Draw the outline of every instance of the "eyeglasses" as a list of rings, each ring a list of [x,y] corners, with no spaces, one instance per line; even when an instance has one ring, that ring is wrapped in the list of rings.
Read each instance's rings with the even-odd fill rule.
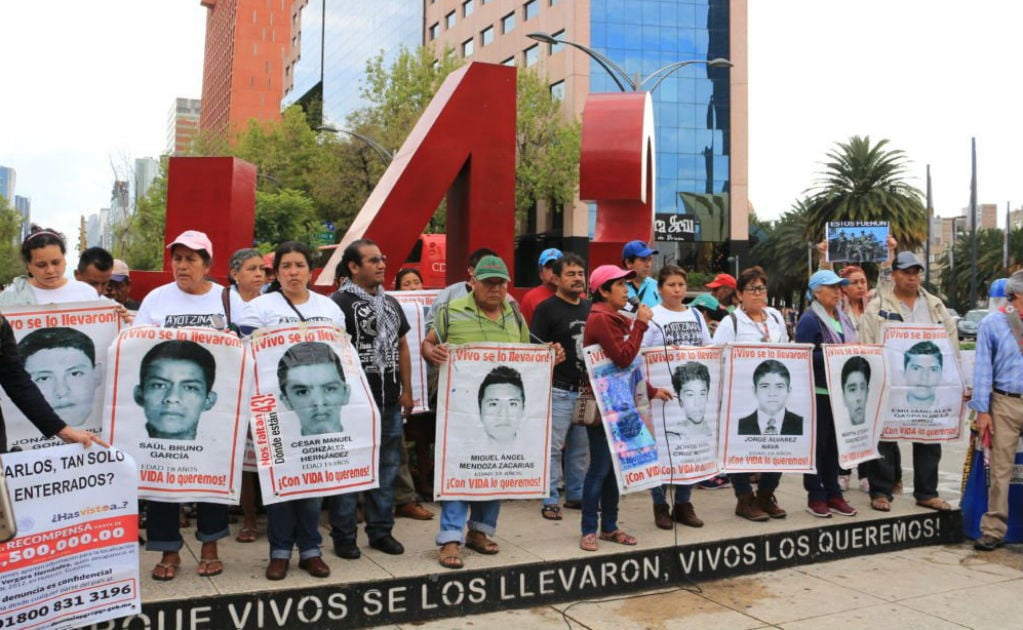
[[[376,264],[387,263],[387,255],[381,255],[363,259],[363,263]]]
[[[746,292],[754,294],[761,294],[767,292],[767,287],[763,285],[756,286],[748,286],[741,291],[747,293]]]

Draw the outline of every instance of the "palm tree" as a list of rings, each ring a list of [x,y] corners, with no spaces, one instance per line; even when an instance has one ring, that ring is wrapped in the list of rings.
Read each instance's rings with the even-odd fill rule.
[[[922,201],[921,192],[903,180],[908,167],[905,153],[900,150],[886,150],[887,138],[872,145],[869,137],[853,136],[847,143],[838,142],[836,148],[827,154],[828,160],[810,193],[805,238],[815,242],[821,240],[825,223],[831,221],[888,221],[891,233],[903,248],[917,249],[926,237],[927,213]]]
[[[996,279],[1006,277],[1016,270],[1020,268],[1023,245],[1023,230],[1017,229],[1010,232],[1009,255],[1009,268],[1004,267],[1003,252],[1004,231],[998,227],[994,229],[977,229],[977,245],[978,257],[977,262],[978,296],[983,300],[987,294],[991,283]],[[952,242],[953,256],[949,255],[951,248],[943,253],[938,262],[942,267],[940,286],[949,303],[963,313],[976,306],[969,303],[970,286],[972,270],[970,259],[971,243],[969,232],[962,232]]]
[[[811,246],[805,235],[805,228],[808,217],[808,207],[805,200],[797,200],[791,208],[775,222],[761,226],[768,236],[760,242],[750,251],[750,262],[762,267],[768,275],[768,290],[772,302],[779,301],[792,306],[801,301],[800,297],[806,289],[809,272],[807,256],[808,250]]]

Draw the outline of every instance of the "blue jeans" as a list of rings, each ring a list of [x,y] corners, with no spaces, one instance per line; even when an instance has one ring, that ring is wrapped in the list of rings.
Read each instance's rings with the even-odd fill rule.
[[[571,419],[578,393],[562,389],[554,388],[552,394],[552,422],[550,464],[550,497],[544,500],[544,505],[559,505],[559,487],[562,477],[562,463],[564,459],[565,496],[568,501],[581,501],[583,482],[588,464],[588,441],[584,426],[572,424]]]
[[[600,530],[609,533],[617,530],[617,523],[619,494],[617,482],[611,459],[611,454],[602,425],[586,427],[590,452],[590,463],[585,477],[583,489],[581,530],[583,535],[597,532],[598,518],[598,509],[600,513]]]
[[[750,477],[749,473],[728,474],[729,479],[731,480],[736,497],[740,497],[744,495],[753,493]],[[758,490],[760,491],[773,493],[779,484],[782,473],[778,472],[764,472],[759,475]]]
[[[393,509],[394,501],[394,483],[401,461],[401,450],[404,446],[400,405],[381,408],[381,440],[379,458],[379,487],[362,493],[364,498],[364,511],[367,535],[371,543],[391,534],[394,523]],[[331,536],[335,543],[344,542],[355,542],[357,534],[356,509],[358,493],[347,493],[329,498],[329,513],[331,528]]]
[[[675,492],[674,505],[690,502],[692,489],[694,484],[683,484],[681,485],[674,485]],[[651,488],[650,492],[654,505],[667,505],[665,486],[662,485]]]
[[[464,530],[467,518],[470,531],[477,531],[492,537],[495,533],[501,504],[500,500],[471,501],[459,500],[441,501],[440,530],[436,537],[436,544],[441,545],[452,542],[465,543],[465,535]]]
[[[266,505],[267,521],[267,534],[270,545],[270,559],[290,559],[293,546],[297,545],[301,560],[321,556],[320,544],[323,540],[318,528],[322,498],[307,498]]]
[[[180,531],[179,513],[182,504],[157,501],[147,501],[147,551],[177,552],[183,547],[183,541]],[[202,502],[197,502],[196,507],[197,512],[196,525],[196,537],[201,543],[214,542],[229,535],[227,505]]]

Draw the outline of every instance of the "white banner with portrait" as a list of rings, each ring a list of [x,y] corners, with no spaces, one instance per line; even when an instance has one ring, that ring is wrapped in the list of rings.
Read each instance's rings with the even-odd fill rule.
[[[294,499],[328,496],[378,488],[381,418],[356,352],[346,332],[333,325],[294,323],[261,328],[251,338],[250,345],[254,358],[255,384],[251,407],[251,430],[264,503],[275,503]]]
[[[17,536],[0,546],[0,628],[76,628],[140,613],[138,522],[135,462],[123,451],[92,446],[89,450],[77,444],[0,455],[17,525]]]
[[[411,376],[413,403],[413,414],[423,413],[429,410],[428,399],[427,362],[422,358],[420,350],[422,342],[426,335],[426,316],[439,290],[420,290],[416,291],[400,291],[388,292],[388,295],[396,299],[400,305],[410,326],[410,330],[405,336],[409,349],[412,363]]]
[[[59,304],[5,307],[3,313],[13,330],[22,364],[49,404],[68,426],[97,433],[101,431],[106,354],[121,327],[121,319],[117,311],[117,304],[107,300]],[[0,410],[6,424],[8,448],[18,447],[25,450],[64,444],[58,437],[44,438],[6,395],[0,399]]]
[[[601,418],[620,492],[633,492],[662,484],[664,480],[661,472],[646,379],[644,375],[644,358],[639,354],[627,368],[620,368],[607,356],[598,344],[583,348],[583,355]]]
[[[814,383],[812,365],[812,344],[736,344],[725,347],[724,360],[722,423],[720,436],[723,470],[730,473],[777,472],[816,473],[816,436]]]
[[[877,446],[883,428],[888,390],[888,378],[883,346],[862,344],[846,345],[834,345],[826,344],[822,346],[831,408],[834,424],[840,466],[849,470],[860,463],[880,457]]]
[[[651,400],[653,425],[659,458],[660,472],[663,482],[673,484],[691,484],[714,476],[719,472],[718,441],[717,437],[721,398],[721,379],[722,347],[681,347],[675,346],[664,348],[647,348],[643,350],[646,378],[652,386],[674,392],[675,399],[667,401]]]
[[[964,387],[955,353],[944,326],[892,322],[883,326],[882,336],[889,377],[889,394],[886,407],[886,419],[881,439],[922,442],[958,440],[960,434],[965,404],[963,398]]]
[[[167,328],[141,326],[123,330],[109,350],[104,411],[104,428],[112,443],[132,455],[139,467],[139,493],[142,498],[168,502],[200,501],[227,504],[238,504],[252,381],[252,362],[247,349],[235,334],[206,328]]]
[[[448,346],[449,360],[440,369],[436,431],[435,498],[439,500],[533,499],[549,497],[549,461],[551,430],[552,373],[555,356],[553,348],[547,345],[521,344],[475,343]]]

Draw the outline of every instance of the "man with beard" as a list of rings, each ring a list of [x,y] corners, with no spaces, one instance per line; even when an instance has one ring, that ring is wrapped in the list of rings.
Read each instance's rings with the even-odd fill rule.
[[[530,326],[532,335],[536,340],[558,343],[565,350],[566,360],[555,366],[553,374],[552,415],[552,428],[550,452],[550,495],[544,502],[541,512],[543,517],[549,520],[561,520],[558,488],[562,479],[562,469],[564,465],[565,508],[581,509],[583,482],[588,464],[588,440],[585,427],[572,424],[573,411],[585,371],[581,350],[583,327],[589,314],[591,301],[582,297],[586,287],[586,262],[575,253],[567,253],[554,262],[553,270],[556,287],[555,295],[540,303],[535,312]]]
[[[345,250],[338,269],[345,279],[340,288],[332,297],[345,314],[345,322],[376,403],[381,412],[381,433],[379,475],[379,488],[364,492],[366,528],[371,547],[392,555],[402,554],[405,547],[392,536],[393,524],[394,481],[401,461],[400,449],[404,448],[402,417],[411,413],[413,406],[411,383],[411,362],[409,349],[405,337],[410,327],[398,302],[386,294],[382,286],[386,270],[386,259],[375,242],[367,239],[353,241]],[[336,555],[346,559],[357,559],[362,555],[356,544],[357,525],[356,512],[357,494],[347,493],[333,498],[330,512],[331,530]]]

